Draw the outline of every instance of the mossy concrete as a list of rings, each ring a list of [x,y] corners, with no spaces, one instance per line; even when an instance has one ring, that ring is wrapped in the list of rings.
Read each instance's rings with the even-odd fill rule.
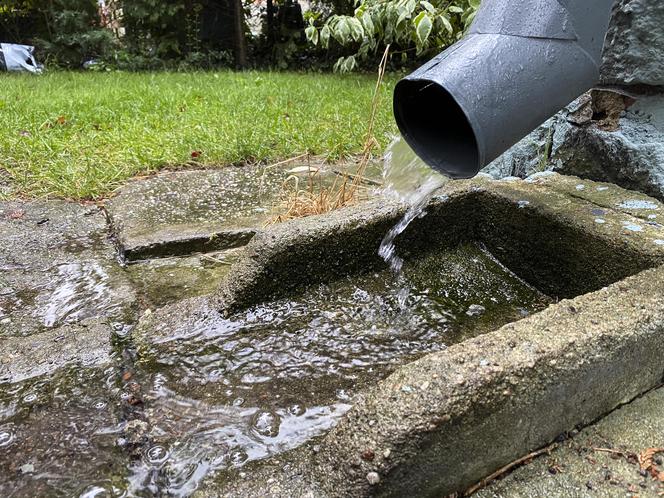
[[[597,291],[553,305],[540,313],[410,363],[354,400],[354,407],[322,441],[284,456],[280,461],[247,469],[250,479],[229,479],[209,485],[200,496],[307,496],[310,492],[317,496],[441,496],[464,489],[504,465],[554,440],[558,435],[591,422],[663,381],[664,371],[664,269],[657,267]]]
[[[192,297],[215,293],[222,279],[228,274],[232,264],[237,257],[240,249],[236,248],[223,251],[179,257],[161,258],[138,262],[126,266],[125,270],[136,288],[137,293],[142,299],[144,305],[153,308],[177,302]]]
[[[67,325],[27,337],[12,337],[0,340],[0,383],[15,383],[34,377],[50,373],[66,365],[73,363],[86,367],[100,365],[110,361],[112,328],[106,323],[92,319],[77,324]]]
[[[249,166],[227,167],[211,170],[197,170],[170,172],[131,182],[121,188],[116,196],[106,203],[106,208],[122,257],[129,261],[133,261],[158,257],[187,255],[197,252],[208,252],[241,246],[245,244],[261,229],[274,213],[284,188],[283,183],[292,173],[301,176],[299,184],[304,184],[308,178],[307,165],[290,163],[279,166]],[[335,174],[330,171],[321,171],[320,176],[324,181],[334,181]]]
[[[602,191],[602,205],[568,191],[568,183],[581,181],[553,174],[529,181],[493,181],[483,178],[465,182],[453,182],[434,196],[427,208],[427,216],[415,220],[404,234],[397,239],[398,251],[406,258],[442,245],[453,245],[471,240],[480,241],[515,273],[553,297],[570,297],[594,290],[664,261],[664,228],[658,224],[638,218],[618,206],[624,201],[633,198],[623,190]],[[260,232],[248,245],[227,279],[223,281],[218,295],[219,307],[228,312],[293,292],[312,282],[331,280],[350,273],[368,270],[384,263],[376,253],[385,232],[404,214],[405,206],[382,199],[362,205],[343,209],[325,216],[317,216],[286,222]],[[662,209],[661,202],[648,198],[655,211]],[[590,190],[599,186],[587,181]]]
[[[509,462],[554,440],[559,434],[587,424],[662,382],[664,371],[664,266],[663,228],[631,214],[632,204],[621,207],[624,191],[614,191],[611,198],[593,182],[583,182],[603,195],[602,200],[580,197],[568,185],[581,180],[547,175],[525,182],[520,180],[455,182],[430,202],[426,217],[416,220],[402,236],[400,250],[409,258],[434,245],[454,244],[467,240],[480,240],[514,272],[550,295],[567,298],[537,314],[403,366],[386,379],[360,394],[337,426],[321,440],[267,462],[250,465],[234,473],[208,482],[200,496],[441,496],[464,489]],[[322,281],[381,263],[374,255],[384,232],[404,211],[399,205],[376,204],[344,210],[326,218],[293,221],[263,232],[252,241],[219,292],[214,310],[232,310],[295,292],[303,282]],[[655,211],[663,207],[654,199],[642,199]],[[149,325],[139,335],[149,342],[151,330]]]

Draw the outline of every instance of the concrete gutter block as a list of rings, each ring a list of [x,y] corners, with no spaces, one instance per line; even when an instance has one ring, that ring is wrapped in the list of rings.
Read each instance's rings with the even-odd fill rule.
[[[209,479],[200,496],[299,496],[315,490],[315,496],[442,496],[463,490],[504,465],[554,440],[559,434],[587,424],[662,382],[664,375],[664,264],[664,247],[653,242],[653,237],[662,237],[662,226],[647,225],[631,205],[619,206],[632,193],[618,189],[596,191],[602,185],[584,181],[589,190],[602,194],[598,199],[576,189],[579,180],[550,174],[529,181],[495,182],[456,182],[433,201],[425,218],[415,221],[407,233],[409,244],[458,243],[455,223],[464,227],[471,238],[485,242],[492,252],[506,246],[502,254],[522,263],[520,277],[530,265],[533,279],[555,280],[551,287],[576,298],[564,299],[541,312],[408,364],[356,397],[352,408],[326,437],[272,460],[254,463],[241,471],[251,478]],[[299,261],[320,235],[326,244],[336,236],[357,251],[346,256],[354,258],[375,250],[373,237],[355,238],[352,227],[364,229],[369,220],[361,221],[361,210],[344,213],[360,224],[333,218],[327,226],[322,219],[299,220],[278,228],[273,238],[268,230],[250,245],[243,263],[249,276],[251,261],[261,268],[250,270],[274,277],[270,293],[262,294],[243,282],[235,289],[229,281],[218,297],[222,303],[238,291],[244,306],[272,295],[280,288],[290,289],[297,272],[276,270],[290,260]],[[344,258],[335,247],[318,259],[321,270],[311,278],[330,278],[328,258]],[[381,211],[381,223],[393,220],[401,211]],[[625,230],[624,221],[643,224],[641,231]],[[602,209],[606,224],[596,223],[596,209]],[[459,221],[457,208],[474,215]],[[658,208],[662,205],[650,198],[637,199]],[[565,287],[570,281],[582,281],[575,287]],[[328,227],[316,232],[319,222]],[[286,254],[284,240],[293,251]]]

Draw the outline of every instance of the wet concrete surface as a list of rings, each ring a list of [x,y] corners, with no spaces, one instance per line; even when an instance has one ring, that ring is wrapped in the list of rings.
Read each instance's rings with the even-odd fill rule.
[[[228,250],[180,257],[161,258],[143,261],[128,265],[125,269],[128,277],[136,287],[137,292],[142,299],[144,305],[153,308],[159,307],[189,298],[213,293],[217,288],[220,282],[228,273],[233,263],[239,256],[240,249],[226,249]]]
[[[12,201],[0,204],[0,327],[0,337],[31,335],[63,325],[75,323],[91,318],[105,319],[119,327],[134,320],[136,310],[136,296],[133,288],[117,261],[117,254],[109,241],[105,217],[98,208],[60,201],[45,201],[23,202]]]
[[[94,319],[89,319],[79,323],[66,325],[26,337],[9,337],[0,340],[0,383],[14,383],[50,373],[70,363],[76,363],[83,366],[92,366],[108,363],[111,355],[111,337],[113,330],[109,325]]]
[[[664,469],[664,388],[660,388],[616,410],[598,422],[580,431],[574,431],[570,438],[560,443],[547,454],[538,457],[504,476],[473,495],[478,498],[522,498],[538,496],[567,498],[660,497],[664,494],[664,475],[657,477]],[[658,448],[663,450],[653,456],[653,470],[644,470],[639,463],[639,456],[650,448]]]
[[[379,488],[389,495],[406,486],[425,492],[436,464],[426,440],[438,445],[440,429],[457,413],[456,438],[470,437],[471,445],[498,445],[510,437],[481,422],[492,402],[509,421],[533,405],[543,427],[529,429],[528,440],[487,455],[458,448],[453,459],[443,461],[458,482],[489,473],[500,460],[545,439],[555,426],[568,430],[538,405],[537,389],[561,403],[559,419],[572,420],[577,406],[589,406],[583,418],[643,390],[656,374],[658,345],[650,342],[659,325],[660,273],[585,301],[565,302],[504,330],[505,340],[471,338],[535,312],[551,302],[524,279],[556,298],[592,291],[663,260],[664,234],[656,219],[664,209],[658,201],[612,186],[552,175],[511,182],[456,182],[433,202],[428,216],[416,221],[398,250],[406,257],[408,284],[393,281],[375,254],[378,243],[402,208],[384,201],[329,215],[262,229],[266,198],[240,197],[238,216],[225,211],[244,178],[215,194],[214,172],[181,172],[144,180],[128,187],[145,205],[129,211],[132,201],[123,192],[107,207],[117,235],[137,233],[136,256],[164,256],[170,251],[140,252],[168,231],[184,255],[120,265],[103,211],[95,207],[57,201],[0,202],[0,453],[0,495],[50,496],[88,493],[189,495],[208,477],[201,494],[278,496],[368,494]],[[261,233],[248,247],[212,252],[218,222],[234,230],[244,223]],[[628,469],[610,470],[609,486],[638,486],[641,495],[654,490],[628,478]],[[178,244],[190,220],[207,244]],[[404,287],[413,321],[395,320]],[[616,392],[603,395],[593,381],[598,369]],[[570,401],[548,393],[549,386],[568,382]],[[662,433],[647,408],[642,406],[642,424]],[[636,353],[643,363],[639,380],[628,375]],[[571,387],[588,384],[589,396],[581,401]],[[529,405],[514,412],[500,404],[506,399]],[[139,231],[142,208],[158,206]],[[229,290],[239,297],[234,308],[223,305]],[[186,194],[182,205],[171,207],[178,189]],[[532,387],[510,377],[514,365],[514,378],[532,375]],[[486,247],[462,245],[477,239],[490,242]],[[452,470],[459,458],[473,469]],[[599,441],[619,447],[625,439]],[[396,370],[394,375],[376,387],[377,380]],[[424,249],[436,240],[438,252]],[[211,211],[221,216],[208,224]],[[141,313],[139,329],[130,330]],[[311,473],[310,460],[321,466]],[[544,494],[558,496],[554,486]]]
[[[184,255],[194,252],[204,252],[244,245],[272,217],[280,201],[284,182],[293,175],[299,178],[301,188],[306,188],[309,164],[289,163],[279,166],[255,166],[227,167],[211,170],[169,172],[138,181],[130,182],[119,191],[117,196],[106,203],[107,212],[123,256],[128,260],[138,260],[161,256]],[[316,181],[333,182],[336,176],[333,168],[327,168],[317,163],[309,166],[320,171]]]

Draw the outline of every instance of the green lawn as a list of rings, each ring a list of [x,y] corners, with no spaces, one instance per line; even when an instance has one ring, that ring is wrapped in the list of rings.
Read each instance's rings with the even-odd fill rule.
[[[0,170],[5,169],[15,190],[22,195],[90,199],[105,197],[131,176],[149,173],[161,168],[180,166],[195,167],[259,161],[273,161],[304,153],[321,154],[333,160],[360,151],[366,130],[375,80],[372,75],[348,75],[253,72],[227,72],[214,73],[158,73],[154,74],[54,72],[40,76],[0,73]],[[385,145],[388,135],[396,131],[391,114],[391,90],[396,78],[388,78],[382,89],[381,106],[374,133]]]

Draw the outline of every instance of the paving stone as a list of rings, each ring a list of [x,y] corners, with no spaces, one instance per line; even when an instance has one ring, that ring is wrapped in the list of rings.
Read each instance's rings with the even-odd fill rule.
[[[186,255],[195,252],[205,252],[244,245],[268,219],[271,208],[276,201],[283,182],[288,175],[287,168],[271,168],[243,166],[211,170],[171,172],[128,183],[106,206],[122,255],[128,260],[137,260],[160,256]]]
[[[189,255],[198,252],[208,252],[241,246],[247,243],[275,213],[282,196],[284,181],[290,177],[291,187],[297,181],[300,189],[308,188],[309,168],[320,168],[318,179],[326,186],[340,180],[344,171],[353,171],[353,165],[343,165],[329,168],[317,162],[310,166],[293,163],[273,167],[255,166],[225,167],[221,169],[171,172],[132,182],[121,189],[118,195],[107,203],[106,207],[123,259],[134,261],[158,257]],[[373,187],[380,183],[380,165],[372,164],[367,173],[369,186]]]
[[[131,284],[118,263],[114,246],[109,242],[105,217],[99,208],[61,201],[38,201],[30,202],[12,201],[0,203],[0,326],[0,337],[31,335],[63,325],[76,323],[89,318],[105,318],[119,326],[131,322],[135,311],[136,298]]]

